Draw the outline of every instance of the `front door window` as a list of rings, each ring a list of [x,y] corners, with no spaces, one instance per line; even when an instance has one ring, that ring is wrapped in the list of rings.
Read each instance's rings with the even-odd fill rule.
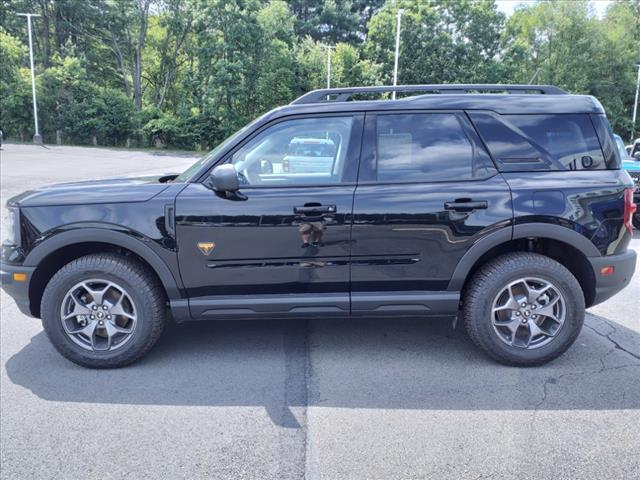
[[[336,116],[334,117],[304,118],[284,121],[268,128],[256,136],[233,155],[231,161],[240,175],[241,183],[246,186],[273,186],[336,185],[352,181],[348,172],[347,165],[348,152],[352,136],[353,116]]]

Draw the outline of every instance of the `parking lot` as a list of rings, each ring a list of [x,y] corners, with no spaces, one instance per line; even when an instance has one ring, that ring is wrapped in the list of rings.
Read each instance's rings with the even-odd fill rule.
[[[481,355],[460,329],[454,330],[448,321],[391,318],[381,319],[196,323],[169,327],[155,349],[140,362],[124,369],[99,371],[83,369],[62,358],[49,343],[38,320],[22,315],[4,291],[1,298],[0,474],[3,479],[190,479],[213,478],[254,479],[519,479],[640,479],[640,276],[637,272],[630,286],[618,296],[588,311],[586,325],[574,346],[559,359],[542,367],[525,369],[502,366]],[[2,205],[11,196],[31,187],[61,181],[180,171],[195,160],[192,156],[110,149],[8,145],[0,153]],[[640,235],[637,231],[631,247],[640,252]]]

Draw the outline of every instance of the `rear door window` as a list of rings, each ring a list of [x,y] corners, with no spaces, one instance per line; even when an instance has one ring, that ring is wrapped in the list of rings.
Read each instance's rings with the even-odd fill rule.
[[[502,171],[551,170],[589,170],[606,169],[607,167],[595,129],[588,115],[576,114],[548,115],[500,115],[483,112],[470,112],[469,115]]]
[[[469,180],[488,177],[496,173],[488,156],[469,135],[474,135],[473,129],[463,115],[452,113],[403,113],[401,114],[379,114],[375,116],[375,149],[372,160],[371,177],[361,176],[362,181],[371,180],[383,183],[430,182],[460,180]]]

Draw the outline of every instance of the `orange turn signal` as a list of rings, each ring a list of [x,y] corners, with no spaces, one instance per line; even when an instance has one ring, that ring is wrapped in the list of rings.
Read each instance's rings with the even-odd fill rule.
[[[613,274],[615,271],[615,267],[613,266],[605,266],[607,267],[602,267],[600,271],[601,275],[605,276],[609,276]]]
[[[27,274],[25,273],[13,273],[13,280],[17,282],[25,282],[27,279]]]

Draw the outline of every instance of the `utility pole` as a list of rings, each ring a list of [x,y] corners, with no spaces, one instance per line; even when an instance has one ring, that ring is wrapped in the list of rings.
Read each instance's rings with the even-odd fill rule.
[[[396,37],[395,50],[394,70],[393,79],[393,86],[395,87],[397,84],[398,65],[399,57],[400,35],[401,17],[403,13],[403,9],[399,9],[397,13]],[[395,100],[396,98],[396,94],[395,89],[392,93],[392,99]]]
[[[327,49],[327,89],[332,88],[330,87],[331,77],[331,50],[335,48],[334,46],[327,45],[323,45],[323,47]]]
[[[640,64],[635,65],[638,69],[637,80],[635,98],[633,114],[632,125],[632,132],[631,143],[635,142],[634,141],[635,129],[637,114],[639,97],[640,87]]]
[[[38,121],[36,96],[35,75],[34,71],[33,48],[32,38],[31,19],[33,17],[39,17],[42,15],[27,13],[18,13],[17,16],[23,16],[27,18],[28,34],[29,46],[30,62],[32,86],[33,109],[34,117],[35,133],[33,137],[33,142],[36,144],[42,144],[42,138],[39,132]]]

